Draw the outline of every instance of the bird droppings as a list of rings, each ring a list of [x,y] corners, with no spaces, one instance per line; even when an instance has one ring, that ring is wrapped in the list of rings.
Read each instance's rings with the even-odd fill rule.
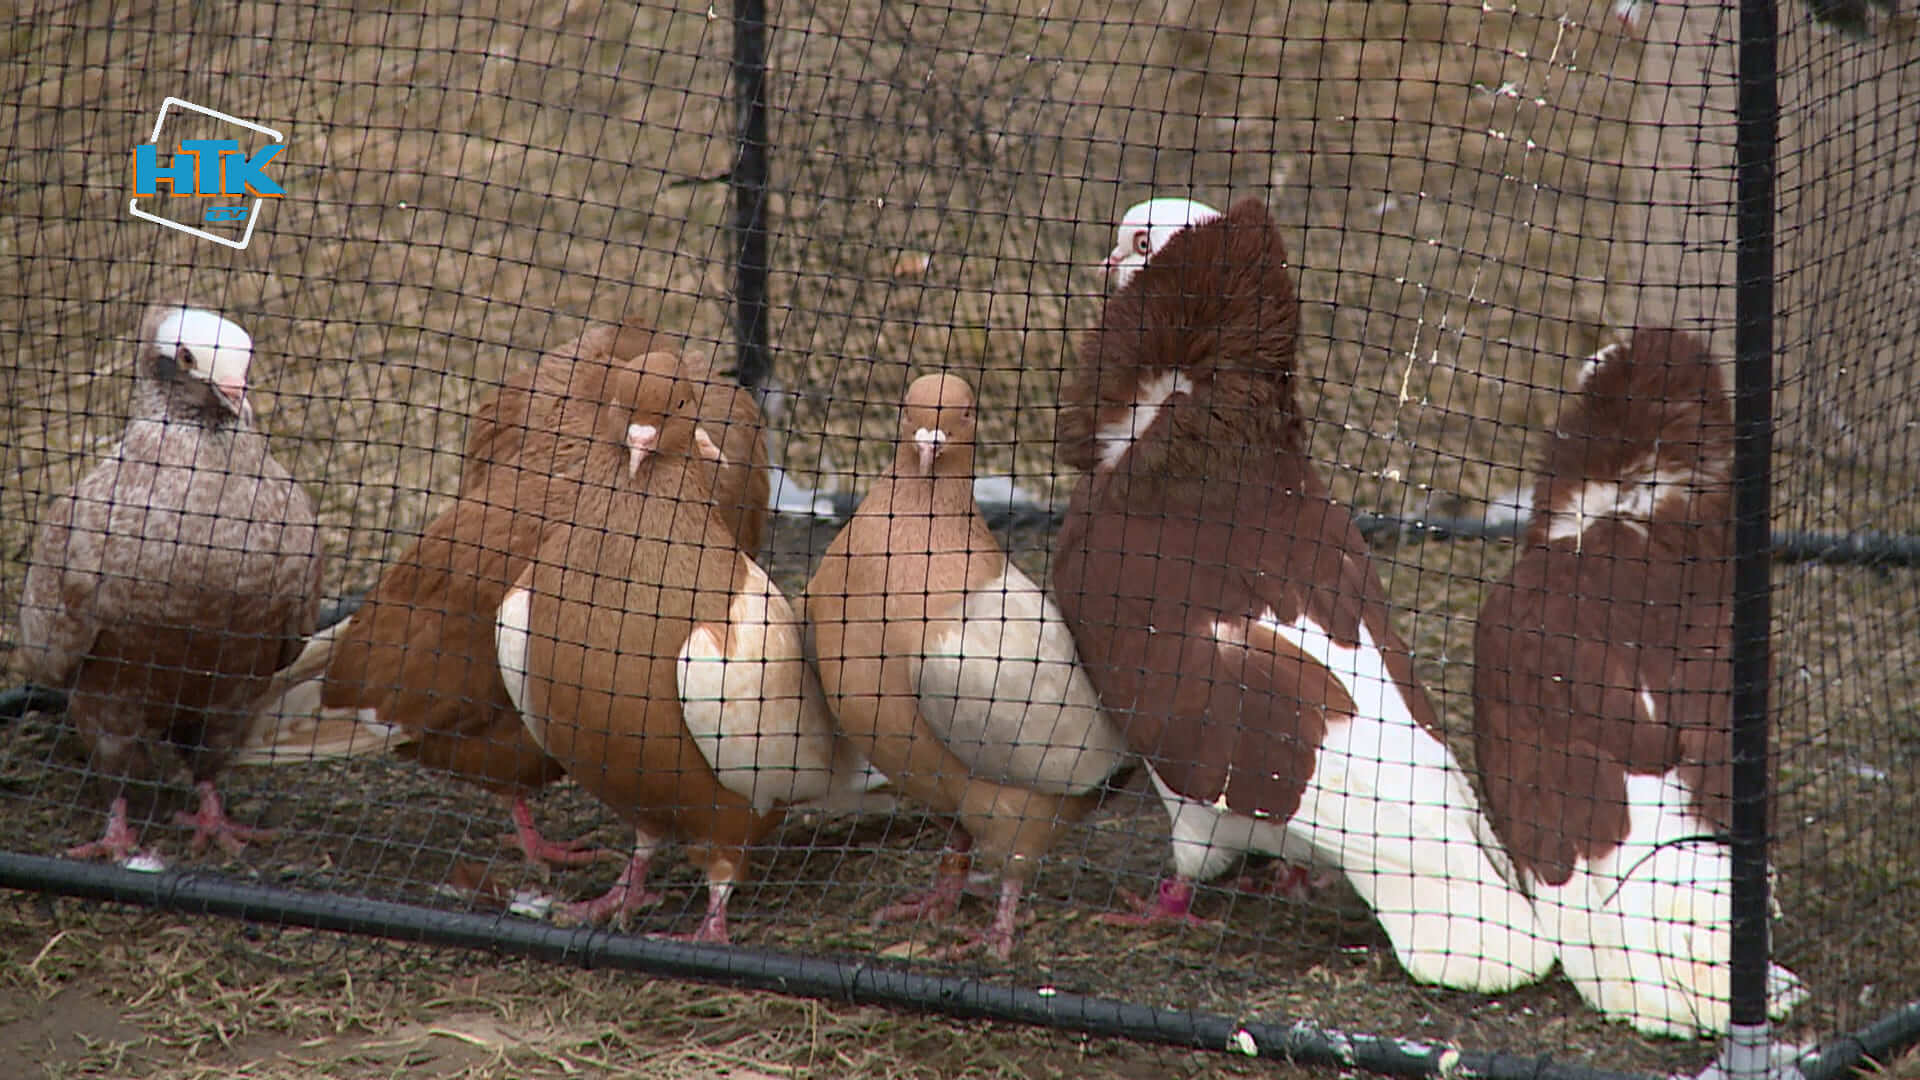
[[[1340,1031],[1326,1029],[1310,1021],[1300,1020],[1291,1025],[1290,1033],[1296,1042],[1320,1042],[1325,1044],[1337,1061],[1350,1067],[1356,1063],[1356,1054],[1351,1039]]]
[[[544,892],[526,888],[516,889],[508,906],[508,913],[515,915],[541,921],[546,920],[552,912],[555,904],[554,897]]]

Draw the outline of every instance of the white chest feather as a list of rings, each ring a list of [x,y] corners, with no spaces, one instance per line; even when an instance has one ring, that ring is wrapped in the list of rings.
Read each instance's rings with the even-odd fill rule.
[[[527,688],[528,682],[527,657],[530,634],[531,592],[524,584],[524,576],[521,584],[509,592],[498,611],[495,638],[498,663],[509,697],[529,734],[542,749],[546,748],[544,719],[529,713]]]
[[[1115,771],[1126,753],[1125,740],[1100,709],[1094,689],[1080,666],[1072,637],[1057,607],[1031,579],[1011,564],[999,578],[969,593],[958,618],[930,628],[920,669],[918,690],[922,715],[959,758],[984,778],[1054,794],[1084,793]]]
[[[750,564],[749,578],[730,606],[727,624],[697,623],[682,649],[676,670],[686,729],[722,784],[764,812],[778,805],[824,797],[842,783],[856,783],[866,764],[836,734],[818,679],[805,658],[801,624],[786,598],[757,565]]]
[[[1192,393],[1192,383],[1183,373],[1169,370],[1158,374],[1142,382],[1137,391],[1135,401],[1120,413],[1103,421],[1097,430],[1096,438],[1101,468],[1113,468],[1135,441],[1146,433],[1168,401],[1177,393]]]
[[[1683,513],[1686,500],[1697,479],[1691,471],[1655,469],[1651,460],[1645,460],[1627,471],[1620,481],[1591,480],[1551,508],[1548,539],[1576,539],[1592,525],[1603,520],[1613,520],[1645,533],[1649,521],[1669,513]]]

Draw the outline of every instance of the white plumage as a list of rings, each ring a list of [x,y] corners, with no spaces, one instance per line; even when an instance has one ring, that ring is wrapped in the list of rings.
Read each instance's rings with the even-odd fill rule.
[[[1624,842],[1601,857],[1581,861],[1565,885],[1537,885],[1535,903],[1544,929],[1558,940],[1562,968],[1587,1002],[1608,1015],[1628,1018],[1643,1033],[1680,1037],[1727,1030],[1730,1021],[1731,861],[1728,847],[1692,811],[1694,796],[1678,771],[1662,775],[1632,775],[1627,778],[1630,830]],[[1803,984],[1790,972],[1775,964],[1769,971],[1769,1013],[1782,1019],[1807,996]]]
[[[764,814],[779,806],[821,799],[841,790],[868,790],[886,781],[837,735],[818,678],[804,654],[804,627],[789,602],[759,566],[748,560],[747,584],[733,597],[727,624],[697,623],[682,648],[676,670],[686,728],[719,781]]]
[[[1244,853],[1255,852],[1341,871],[1375,913],[1409,975],[1424,982],[1496,993],[1535,981],[1551,969],[1556,954],[1494,839],[1467,779],[1448,747],[1418,724],[1364,622],[1357,648],[1344,648],[1306,615],[1282,624],[1270,609],[1223,636],[1232,643],[1283,654],[1287,645],[1326,668],[1354,702],[1354,716],[1329,723],[1297,812],[1284,821],[1230,812],[1225,793],[1212,805],[1174,794],[1155,773],[1152,778],[1173,821],[1175,872],[1197,881],[1217,877]]]
[[[1108,275],[1108,292],[1116,292],[1124,288],[1141,267],[1175,235],[1187,227],[1218,219],[1220,212],[1203,203],[1189,199],[1161,197],[1147,200],[1129,208],[1116,229],[1116,245],[1101,265]]]
[[[957,620],[943,620],[929,625],[919,673],[918,694],[921,716],[974,774],[991,780],[1056,795],[1075,795],[1094,788],[1117,768],[1127,752],[1123,737],[1103,716],[1095,692],[1079,664],[1072,636],[1057,607],[1028,576],[1008,561],[1001,576],[967,592]]]

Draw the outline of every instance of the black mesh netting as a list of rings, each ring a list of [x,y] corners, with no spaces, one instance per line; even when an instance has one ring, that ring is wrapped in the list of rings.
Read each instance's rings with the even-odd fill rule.
[[[1729,778],[1738,7],[1704,1],[774,3],[759,75],[728,4],[438,4],[402,11],[291,2],[41,6],[0,42],[8,178],[1,272],[1,645],[14,666],[0,740],[0,807],[10,856],[59,856],[108,833],[103,860],[262,891],[223,912],[431,939],[435,917],[502,915],[500,949],[617,883],[637,839],[658,842],[632,932],[715,936],[710,881],[738,877],[724,916],[735,948],[1178,1010],[1649,1072],[1699,1071],[1727,1028]],[[1794,2],[1780,10],[1770,740],[1776,1039],[1813,1047],[1909,1005],[1920,985],[1915,423],[1906,345],[1920,329],[1920,78],[1907,14]],[[838,739],[909,776],[855,799],[857,769],[815,792],[806,756]],[[214,782],[233,821],[273,835],[198,850],[176,811],[214,816],[194,782]],[[1127,210],[1155,195],[1207,204],[1158,212],[1126,289],[1101,262],[1136,249]],[[515,841],[516,796],[541,837],[612,853],[539,868]],[[516,595],[526,653],[503,671],[495,616]],[[414,905],[405,917],[316,918],[331,898]],[[298,654],[303,682],[277,715],[248,713]],[[767,378],[724,402],[731,378],[758,377],[752,316],[764,304]],[[262,553],[322,551],[317,624],[310,578]],[[897,911],[939,880],[959,910]],[[727,664],[679,663],[700,625]],[[744,225],[758,223],[768,267],[740,266]],[[300,654],[309,625],[357,645]],[[765,145],[742,134],[764,77]],[[964,518],[967,427],[980,526]],[[122,797],[132,838],[113,844],[109,811]]]

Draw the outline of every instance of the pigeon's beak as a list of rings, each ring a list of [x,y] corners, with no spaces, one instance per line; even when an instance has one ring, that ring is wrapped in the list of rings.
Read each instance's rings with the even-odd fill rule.
[[[944,430],[921,428],[915,432],[914,438],[922,472],[931,475],[934,460],[941,446],[949,438]]]
[[[721,449],[704,427],[695,429],[695,443],[697,451],[704,459],[723,466],[731,464]]]
[[[248,417],[250,413],[246,396],[246,385],[243,380],[214,382],[214,387],[228,408],[237,416]]]
[[[643,461],[657,446],[659,435],[659,427],[649,424],[631,424],[627,431],[626,441],[629,451],[629,476],[636,474]]]

